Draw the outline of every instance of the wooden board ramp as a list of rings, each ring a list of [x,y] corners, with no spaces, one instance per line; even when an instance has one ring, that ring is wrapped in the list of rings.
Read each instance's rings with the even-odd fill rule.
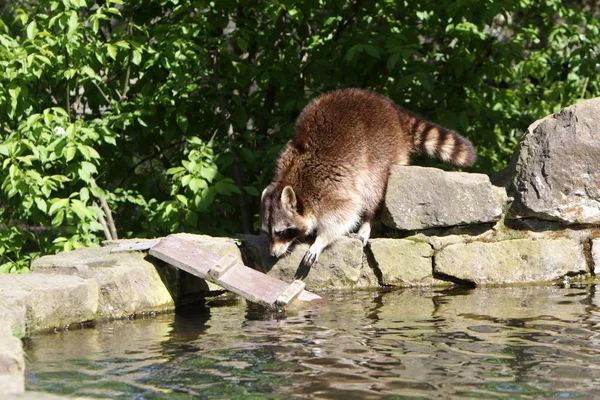
[[[304,282],[297,280],[289,284],[239,263],[233,255],[227,255],[223,257],[197,247],[193,243],[172,235],[164,238],[148,249],[150,255],[198,277],[215,283],[232,292],[237,294],[250,301],[271,308],[284,308],[294,300],[309,301],[320,299],[321,297],[305,290]]]

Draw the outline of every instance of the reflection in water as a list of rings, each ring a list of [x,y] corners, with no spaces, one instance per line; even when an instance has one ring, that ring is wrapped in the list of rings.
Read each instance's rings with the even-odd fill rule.
[[[332,399],[409,398],[541,398],[545,397],[600,398],[600,303],[595,294],[595,285],[566,289],[553,287],[481,288],[470,290],[410,290],[327,295],[332,301],[283,315],[267,315],[234,299],[214,301],[208,309],[177,315],[164,315],[151,319],[109,322],[95,328],[35,337],[27,343],[27,389],[67,394],[115,398],[282,398],[296,397]]]

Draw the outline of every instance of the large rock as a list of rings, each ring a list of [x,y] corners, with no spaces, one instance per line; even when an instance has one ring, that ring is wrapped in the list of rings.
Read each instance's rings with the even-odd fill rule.
[[[13,314],[0,310],[0,314],[25,317],[25,321],[11,320],[13,333],[21,336],[31,332],[48,330],[56,328],[64,328],[74,324],[94,320],[98,309],[99,291],[98,284],[93,280],[72,276],[29,274],[22,275],[0,275],[0,307],[5,309],[14,310]],[[25,325],[25,331],[20,331],[23,325]]]
[[[600,154],[600,97],[590,100],[584,101],[533,123],[523,137],[507,169],[503,173],[509,195],[515,198],[509,213],[509,218],[528,217],[537,217],[541,219],[557,220],[569,224],[600,224]]]
[[[433,285],[433,260],[432,262],[433,251],[432,247],[427,243],[408,240],[396,239],[371,239],[369,243],[377,269],[380,274],[381,284],[388,286],[408,286]]]
[[[309,247],[307,243],[299,243],[285,256],[279,259],[275,259],[269,255],[269,242],[267,236],[240,235],[244,251],[250,266],[269,275],[287,282],[292,282],[297,274],[303,277],[307,290],[330,289],[340,289],[345,288],[378,286],[378,280],[373,271],[368,265],[364,257],[362,244],[359,240],[346,237],[340,239],[326,248],[319,257],[319,261],[311,267],[308,272],[298,268],[302,259]]]
[[[392,228],[403,230],[413,230],[495,222],[500,219],[503,205],[507,199],[503,189],[493,187],[487,175],[458,172],[446,172],[440,169],[411,166],[397,166],[392,169],[389,180],[383,211],[382,222]]]
[[[479,284],[492,283],[507,283],[549,281],[555,280],[571,274],[589,273],[587,266],[582,245],[575,240],[564,239],[544,239],[538,240],[522,239],[508,240],[497,242],[474,242],[449,245],[438,252],[435,257],[434,272],[462,280]]]
[[[39,276],[43,279],[48,279],[48,274],[53,274],[52,279],[70,278],[67,274],[72,274],[84,279],[92,279],[100,288],[100,298],[97,318],[118,318],[148,312],[160,312],[174,309],[176,299],[178,295],[178,273],[174,268],[168,267],[158,269],[156,265],[149,261],[144,253],[136,252],[110,253],[112,246],[98,248],[84,248],[39,258],[32,263],[31,268],[33,275]]]

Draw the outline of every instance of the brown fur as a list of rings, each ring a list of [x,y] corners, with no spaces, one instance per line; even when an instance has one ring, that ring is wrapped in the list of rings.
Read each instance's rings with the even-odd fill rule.
[[[316,261],[322,249],[338,237],[350,232],[363,222],[358,234],[365,245],[370,234],[370,224],[385,195],[390,168],[394,165],[408,165],[412,153],[422,152],[454,165],[462,167],[472,165],[476,157],[474,148],[468,140],[452,131],[417,117],[398,106],[385,96],[359,89],[346,89],[327,93],[311,102],[302,112],[297,121],[293,138],[280,155],[274,180],[262,193],[263,227],[271,237],[271,253],[280,257],[294,239],[316,231],[317,238],[302,262],[309,266]]]

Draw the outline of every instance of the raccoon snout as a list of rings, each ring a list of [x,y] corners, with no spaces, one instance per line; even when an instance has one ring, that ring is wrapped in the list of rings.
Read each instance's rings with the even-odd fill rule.
[[[287,243],[278,243],[273,245],[272,245],[270,249],[270,253],[271,257],[278,258],[285,254],[286,253],[289,246],[289,244]]]

